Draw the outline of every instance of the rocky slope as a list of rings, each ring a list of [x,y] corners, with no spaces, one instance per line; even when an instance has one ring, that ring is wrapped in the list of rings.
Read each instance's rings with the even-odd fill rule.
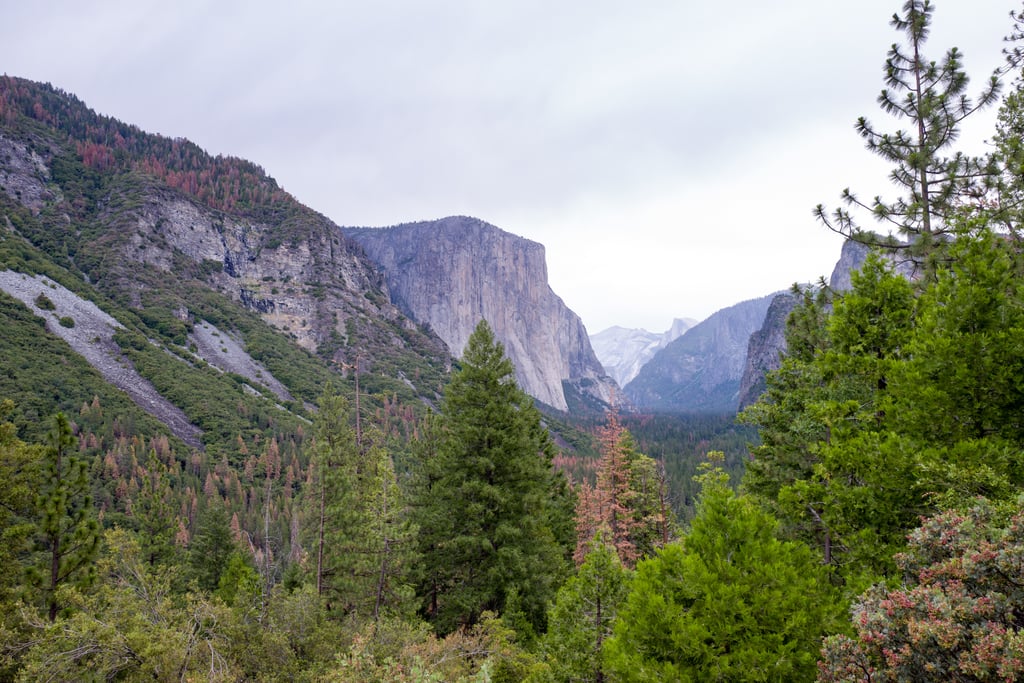
[[[482,318],[488,321],[516,368],[517,380],[526,392],[556,409],[567,410],[567,388],[607,403],[616,385],[595,357],[583,323],[548,286],[544,247],[475,218],[451,217],[443,219],[402,225],[389,228],[347,228],[344,233],[362,245],[368,256],[380,266],[394,300],[410,318],[427,326],[445,342],[454,356],[460,356],[473,329]]]
[[[704,321],[694,326],[655,355],[624,389],[627,398],[638,409],[670,412],[728,413],[736,411],[740,382],[744,369],[750,335],[761,327],[772,297],[768,296],[738,304],[717,312]]]
[[[640,370],[656,353],[696,324],[694,319],[676,319],[665,333],[653,333],[641,328],[635,329],[614,326],[590,336],[591,344],[598,359],[608,374],[621,386],[625,386],[638,374]]]
[[[8,218],[9,230],[51,255],[57,265],[81,277],[117,303],[134,310],[157,332],[165,332],[178,344],[203,317],[202,306],[211,290],[230,298],[306,350],[339,364],[353,364],[408,384],[413,376],[426,396],[434,396],[450,358],[442,342],[402,314],[390,300],[382,277],[360,248],[326,217],[298,203],[253,163],[227,157],[213,157],[186,140],[172,140],[96,114],[76,98],[51,86],[0,76],[0,196],[27,211],[32,220],[16,220],[16,211]],[[284,386],[273,389],[280,396],[290,395]],[[243,348],[250,340],[236,339]]]

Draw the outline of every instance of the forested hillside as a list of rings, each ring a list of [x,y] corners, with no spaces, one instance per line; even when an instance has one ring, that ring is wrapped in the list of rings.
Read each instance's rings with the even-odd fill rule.
[[[251,163],[209,156],[186,141],[162,139],[95,114],[60,90],[7,77],[0,82],[0,265],[30,296],[0,295],[0,680],[249,681],[1013,681],[1024,677],[1024,262],[1019,233],[1024,195],[1024,79],[1021,73],[1024,11],[1014,16],[1006,66],[978,91],[971,91],[957,50],[928,62],[931,3],[908,0],[892,21],[898,39],[887,59],[881,109],[895,118],[895,132],[864,119],[857,125],[869,148],[892,164],[896,195],[843,193],[846,208],[816,211],[824,225],[874,249],[845,292],[817,286],[796,292],[781,367],[767,376],[765,394],[739,416],[646,416],[614,411],[588,423],[541,411],[514,381],[515,370],[486,320],[477,325],[458,361],[396,310],[358,250]],[[195,430],[180,434],[146,402],[116,388],[55,330],[84,329],[86,302],[115,321],[86,342],[177,407]],[[963,120],[988,106],[1000,112],[987,157],[965,157],[955,146]]]

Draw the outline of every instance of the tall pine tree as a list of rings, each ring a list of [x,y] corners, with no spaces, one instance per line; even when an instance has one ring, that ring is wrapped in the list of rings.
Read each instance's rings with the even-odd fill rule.
[[[472,333],[459,366],[444,393],[435,448],[420,449],[431,456],[420,464],[420,482],[414,507],[419,525],[426,531],[421,538],[422,572],[420,587],[426,615],[442,634],[477,622],[485,610],[503,611],[512,595],[517,610],[533,628],[543,627],[545,610],[566,568],[566,550],[556,541],[553,496],[558,495],[552,471],[553,446],[531,399],[514,383],[513,367],[485,320]]]
[[[993,73],[985,87],[974,100],[967,95],[969,79],[963,68],[961,53],[954,47],[939,62],[928,60],[923,53],[929,35],[934,7],[929,0],[906,0],[900,14],[894,14],[890,22],[894,29],[905,35],[905,45],[893,44],[885,61],[885,87],[876,99],[884,113],[909,123],[909,130],[882,132],[863,116],[856,122],[856,130],[864,140],[868,149],[894,165],[890,178],[903,194],[890,202],[876,196],[870,200],[861,199],[847,188],[841,198],[848,207],[862,209],[907,242],[879,237],[861,226],[848,209],[838,208],[830,216],[821,204],[814,212],[827,227],[848,237],[868,244],[906,251],[909,258],[931,270],[934,266],[934,257],[953,228],[952,218],[965,199],[978,196],[998,171],[986,161],[947,151],[958,138],[962,122],[973,113],[996,102],[1001,88],[998,73]]]
[[[38,520],[36,526],[36,546],[39,553],[39,563],[31,568],[29,579],[42,590],[50,622],[56,620],[60,608],[57,589],[67,583],[85,585],[92,581],[95,574],[93,563],[99,548],[100,537],[99,526],[92,503],[87,470],[83,459],[76,455],[74,448],[76,442],[67,419],[62,412],[54,417],[54,426],[48,437],[44,455],[42,487],[37,498]]]

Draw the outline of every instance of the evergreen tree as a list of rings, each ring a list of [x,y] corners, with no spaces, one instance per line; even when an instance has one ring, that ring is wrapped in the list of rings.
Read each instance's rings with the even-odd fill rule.
[[[215,499],[207,501],[197,520],[197,529],[192,538],[188,551],[188,564],[190,578],[196,581],[200,589],[211,593],[219,587],[221,576],[227,568],[232,554],[235,550],[226,509],[220,501]]]
[[[617,681],[753,681],[808,680],[813,676],[821,637],[832,630],[839,612],[824,569],[805,545],[776,538],[777,523],[748,498],[738,496],[728,487],[728,477],[716,469],[701,475],[703,485],[697,515],[683,541],[666,545],[655,557],[639,562],[628,596],[618,611],[613,637],[605,643],[606,669]]]
[[[531,399],[515,384],[512,365],[486,322],[481,322],[471,335],[459,367],[444,392],[436,450],[425,464],[415,506],[418,526],[426,531],[421,540],[424,611],[440,633],[449,633],[460,626],[475,624],[486,610],[504,611],[509,595],[517,595],[516,607],[534,627],[543,628],[545,609],[564,571],[566,549],[559,547],[554,532],[552,496],[555,492],[552,464],[553,447]]]
[[[57,590],[62,584],[87,585],[93,580],[95,573],[93,562],[98,551],[100,540],[99,524],[93,508],[87,471],[84,460],[76,455],[74,449],[76,442],[67,419],[62,412],[54,417],[54,426],[48,437],[44,454],[42,486],[37,499],[36,547],[40,554],[40,562],[30,569],[31,582],[41,589],[50,622],[55,621],[60,608]]]
[[[33,465],[41,458],[40,447],[27,444],[17,438],[15,424],[5,420],[14,409],[13,401],[6,399],[0,402],[0,606],[7,604],[19,590],[23,580],[24,568],[20,561],[30,547],[35,526],[32,522],[37,491],[40,485],[39,473]],[[8,612],[1,608],[0,612]]]
[[[326,597],[330,609],[340,615],[378,620],[384,612],[404,612],[412,593],[407,581],[415,529],[408,522],[390,456],[384,446],[382,433],[376,428],[365,429],[360,444],[356,439],[347,400],[336,394],[330,386],[324,390],[314,428],[313,465],[316,476],[314,483],[317,529],[318,591]]]
[[[135,522],[142,551],[147,561],[151,566],[171,555],[174,549],[173,542],[176,528],[175,519],[172,509],[172,495],[166,466],[158,459],[155,451],[151,450],[148,455],[145,468],[142,473],[139,492],[132,507],[132,516]]]
[[[623,567],[616,549],[599,533],[588,545],[588,550],[575,576],[569,578],[559,590],[549,613],[548,631],[541,640],[541,649],[550,668],[550,674],[545,680],[554,681],[600,683],[607,680],[602,655],[603,644],[610,635],[619,607],[627,594],[630,572]]]
[[[668,540],[674,521],[664,496],[664,479],[656,464],[652,459],[637,451],[632,437],[622,424],[615,412],[610,412],[598,436],[601,452],[597,467],[597,477],[594,487],[582,481],[577,490],[576,523],[577,530],[575,559],[578,564],[582,562],[596,533],[607,532],[609,542],[616,548],[619,558],[626,567],[632,568],[639,558],[651,555]]]
[[[963,120],[996,101],[1000,91],[998,72],[993,74],[975,101],[966,96],[969,80],[963,68],[961,52],[951,48],[940,62],[930,61],[922,53],[930,31],[934,7],[929,0],[906,0],[901,14],[894,14],[890,22],[894,29],[905,35],[905,45],[893,44],[885,61],[885,86],[877,100],[884,113],[909,122],[909,129],[888,133],[881,132],[862,116],[855,127],[870,150],[895,165],[889,178],[904,194],[891,202],[878,196],[870,201],[861,200],[847,188],[841,197],[848,206],[866,210],[876,219],[908,241],[904,245],[892,239],[884,239],[862,228],[848,210],[839,207],[830,218],[821,204],[814,211],[827,227],[848,237],[869,244],[907,250],[909,258],[933,268],[932,257],[952,228],[952,219],[965,197],[974,197],[984,192],[985,182],[995,174],[995,169],[987,162],[958,153],[945,157],[946,150],[957,140]]]
[[[831,315],[819,317],[813,310],[797,309],[808,320],[822,320],[821,329],[770,377],[768,393],[745,416],[760,425],[763,442],[755,451],[744,486],[778,513],[788,535],[820,548],[826,563],[842,566],[841,579],[867,573],[869,579],[878,572],[891,569],[891,555],[924,508],[926,493],[920,486],[915,469],[917,461],[913,446],[903,435],[892,432],[892,380],[904,358],[912,329],[915,301],[912,286],[893,272],[884,259],[871,254],[860,271],[852,274],[852,289],[834,300]]]

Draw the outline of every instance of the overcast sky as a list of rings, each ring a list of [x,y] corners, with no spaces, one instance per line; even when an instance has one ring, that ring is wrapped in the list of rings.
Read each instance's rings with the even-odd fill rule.
[[[212,153],[242,157],[258,163],[290,193],[343,226],[383,226],[450,215],[471,215],[546,245],[550,284],[593,333],[615,324],[662,332],[674,317],[704,318],[720,308],[831,273],[842,241],[815,222],[811,211],[818,202],[834,206],[843,187],[891,196],[886,166],[865,150],[852,125],[861,114],[894,130],[876,105],[887,48],[901,38],[887,23],[903,0],[735,0],[729,3],[688,0],[537,0],[207,1],[196,0],[109,2],[0,0],[0,73],[49,82],[78,96],[97,111],[167,136],[188,138]],[[1001,62],[1000,49],[1020,0],[938,0],[928,56],[936,60],[952,45],[961,49],[975,91]],[[965,131],[963,143],[976,149],[991,132],[991,116]]]

